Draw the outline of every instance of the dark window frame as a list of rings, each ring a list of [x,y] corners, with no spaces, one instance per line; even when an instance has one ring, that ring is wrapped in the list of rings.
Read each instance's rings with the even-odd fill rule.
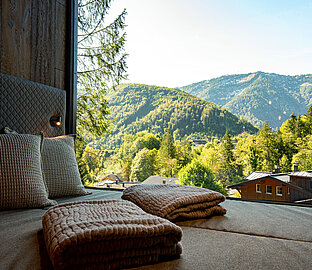
[[[266,185],[266,194],[270,194],[270,196],[273,192],[272,185]],[[271,192],[268,191],[268,188],[272,189],[271,190]]]

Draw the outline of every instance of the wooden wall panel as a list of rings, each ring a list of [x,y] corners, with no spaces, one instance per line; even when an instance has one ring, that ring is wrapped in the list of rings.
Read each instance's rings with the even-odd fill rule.
[[[55,85],[58,85],[59,88],[64,89],[65,89],[65,72],[64,68],[66,65],[66,56],[64,48],[66,47],[66,30],[67,32],[66,24],[63,22],[66,22],[66,1],[62,2],[57,1],[56,4],[56,24],[55,47],[55,71],[54,69],[55,77]]]
[[[61,2],[56,2],[56,16],[55,23],[56,21],[55,38],[55,67],[56,69],[64,71],[65,63],[65,57],[66,57],[64,48],[66,47],[66,24],[63,22],[66,22],[66,6],[60,3]]]
[[[1,3],[1,39],[2,43],[1,50],[1,72],[26,79],[30,79],[31,51],[31,1],[27,0],[3,0]]]
[[[0,3],[0,12],[1,28],[0,39],[1,43],[0,48],[0,72],[23,78],[59,88],[65,89],[66,59],[66,48],[67,50],[66,38],[67,10],[66,1],[62,0],[2,0]]]
[[[33,81],[41,82],[41,83],[54,86],[55,52],[55,12],[56,14],[55,5],[55,0],[48,0],[42,1],[32,0],[32,35],[31,58],[31,75],[30,79]]]

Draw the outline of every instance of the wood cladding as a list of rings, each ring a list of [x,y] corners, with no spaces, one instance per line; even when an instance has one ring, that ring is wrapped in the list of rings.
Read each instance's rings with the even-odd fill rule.
[[[253,199],[264,200],[279,201],[283,201],[290,202],[290,195],[288,192],[288,187],[285,185],[271,179],[266,179],[259,181],[250,183],[243,186],[239,187],[241,195],[242,198]],[[282,196],[277,195],[276,192],[276,187],[281,185],[282,189]],[[272,192],[271,194],[267,194],[266,190],[266,186],[271,186],[272,188]],[[261,185],[261,192],[256,192],[256,187],[257,183]]]
[[[0,72],[56,87],[61,89],[65,89],[66,56],[66,1],[58,0],[46,0],[42,1],[34,0],[2,0],[0,6],[0,19],[1,23],[0,46]]]

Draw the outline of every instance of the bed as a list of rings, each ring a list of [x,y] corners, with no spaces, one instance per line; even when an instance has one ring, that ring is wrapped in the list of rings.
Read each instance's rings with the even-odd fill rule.
[[[311,227],[312,223],[312,211],[311,207],[304,207],[229,200],[221,204],[228,210],[226,216],[216,216],[211,218],[177,222],[177,225],[181,226],[183,233],[182,241],[183,251],[180,258],[151,265],[142,266],[134,269],[311,269],[312,239]],[[39,134],[42,130],[45,136],[50,137],[65,135],[64,125],[51,125],[51,117],[61,117],[63,123],[65,119],[65,95],[64,91],[0,73],[0,128],[9,127],[19,133]],[[0,211],[0,269],[53,269],[46,251],[42,229],[42,217],[50,206],[40,207],[20,208]],[[69,196],[59,197],[54,199],[58,204],[63,203],[86,200],[100,200],[121,199],[122,192],[115,190],[86,189],[88,194],[81,196]]]

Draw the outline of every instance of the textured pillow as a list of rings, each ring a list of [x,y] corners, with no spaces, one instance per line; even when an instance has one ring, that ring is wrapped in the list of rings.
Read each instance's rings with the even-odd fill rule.
[[[76,157],[74,149],[75,143],[75,135],[66,135],[52,138],[45,138],[44,140],[42,153],[43,167],[43,172],[45,183],[46,183],[50,198],[53,198],[65,196],[86,195],[91,193],[86,191],[82,184],[77,164]]]
[[[35,207],[43,207],[56,204],[56,202],[48,199],[48,196],[43,179],[41,165],[41,157],[40,153],[41,149],[42,136],[38,135],[20,134],[7,134],[3,135],[0,135],[0,209],[26,208]]]

